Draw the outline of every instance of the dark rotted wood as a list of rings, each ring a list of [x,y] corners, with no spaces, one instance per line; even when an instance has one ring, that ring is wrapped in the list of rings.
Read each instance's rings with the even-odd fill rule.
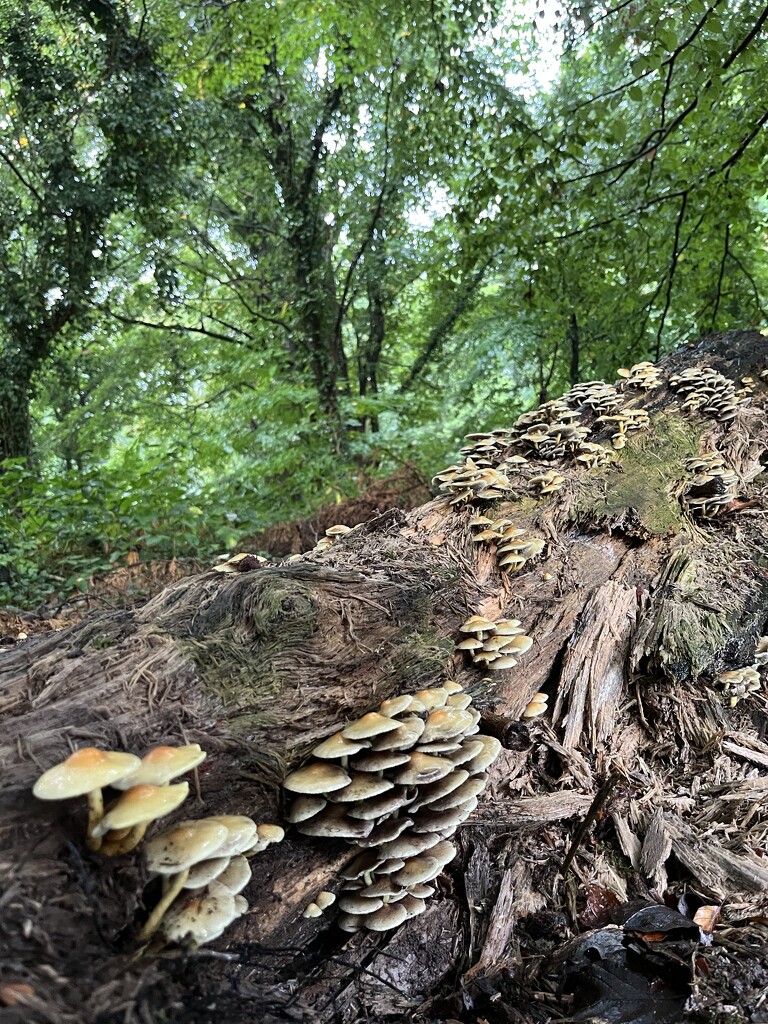
[[[768,386],[758,381],[751,404],[726,426],[684,411],[669,387],[627,397],[650,411],[651,427],[631,437],[616,464],[595,472],[564,461],[565,488],[544,502],[522,489],[498,509],[548,542],[547,553],[514,576],[499,575],[491,549],[471,542],[470,511],[435,500],[410,513],[388,512],[341,539],[325,554],[229,576],[208,572],[177,582],[138,610],[95,615],[64,631],[28,640],[0,653],[0,1020],[54,1024],[240,1021],[542,1020],[566,1015],[547,956],[584,927],[584,904],[597,890],[617,902],[654,898],[687,882],[706,898],[738,906],[728,925],[731,940],[766,898],[768,878],[761,856],[768,831],[764,694],[729,707],[710,685],[721,671],[751,662],[757,637],[768,632],[768,538],[765,478]],[[441,877],[427,912],[392,933],[347,935],[335,926],[333,913],[305,920],[301,912],[320,889],[334,889],[351,848],[295,834],[254,859],[249,913],[208,949],[133,959],[136,931],[144,917],[144,871],[139,853],[111,862],[83,848],[84,800],[44,805],[29,793],[36,775],[79,745],[100,745],[140,752],[157,743],[199,742],[210,752],[197,777],[196,796],[177,816],[243,812],[263,821],[282,821],[281,779],[322,738],[393,693],[414,690],[446,677],[461,681],[504,746],[477,812],[459,834],[460,855]],[[519,617],[535,645],[515,669],[484,676],[454,653],[460,624],[472,612]],[[739,500],[716,521],[696,524],[680,508],[686,454],[718,449],[740,477]],[[767,340],[754,332],[709,338],[663,362],[664,377],[687,366],[712,366],[736,381],[768,367]],[[548,694],[550,713],[527,724],[519,718],[534,692]],[[559,871],[590,806],[596,821],[583,828],[566,878]],[[609,777],[615,782],[598,808],[594,797]]]

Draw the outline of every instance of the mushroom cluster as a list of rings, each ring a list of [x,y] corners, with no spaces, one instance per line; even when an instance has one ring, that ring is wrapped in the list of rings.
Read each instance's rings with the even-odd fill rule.
[[[564,485],[565,481],[565,477],[554,470],[550,470],[542,474],[531,477],[529,481],[538,491],[538,495],[542,496],[559,491]]]
[[[526,636],[519,619],[502,619],[494,622],[480,615],[473,615],[460,626],[461,633],[466,634],[466,638],[457,644],[457,649],[469,652],[473,663],[491,671],[497,671],[514,667],[520,657],[530,649],[533,643],[532,637]]]
[[[545,714],[548,709],[548,695],[543,692],[538,692],[533,697],[524,710],[521,716],[523,720],[530,720]]]
[[[726,671],[720,674],[716,681],[716,686],[723,691],[724,696],[727,697],[729,706],[734,707],[743,698],[760,689],[761,683],[759,672],[756,667],[746,666],[734,670]]]
[[[33,793],[38,799],[55,800],[87,795],[89,808],[86,842],[90,849],[112,856],[128,852],[136,847],[143,837],[149,824],[176,809],[188,795],[189,783],[170,785],[171,780],[199,765],[207,755],[197,743],[180,747],[160,746],[152,749],[142,758],[121,751],[106,751],[93,747],[80,748],[62,762],[47,770],[34,784]],[[107,786],[123,791],[122,795],[110,803],[105,812],[102,791]]]
[[[353,528],[342,524],[337,524],[330,527],[326,530],[324,535],[311,550],[311,553],[319,553],[324,551],[331,547],[338,537],[343,536],[352,531]]]
[[[510,445],[512,437],[512,431],[507,428],[500,428],[488,432],[466,434],[464,440],[469,443],[460,448],[460,453],[466,457],[493,459],[500,456]]]
[[[545,540],[530,535],[527,530],[515,527],[512,521],[506,518],[493,519],[482,515],[476,515],[470,521],[469,525],[475,532],[472,538],[473,543],[496,542],[496,556],[499,569],[509,572],[521,569],[528,560],[542,553],[545,547]]]
[[[704,518],[714,518],[737,497],[738,477],[734,471],[726,468],[724,458],[717,451],[687,459],[685,463],[686,470],[693,475],[683,495],[683,502],[692,513]]]
[[[642,361],[629,368],[619,368],[617,374],[621,379],[617,386],[622,390],[629,388],[635,388],[645,391],[652,391],[661,385],[661,373],[654,363],[649,361]]]
[[[612,431],[611,437],[613,449],[620,450],[626,445],[626,434],[648,427],[650,421],[649,416],[645,410],[632,408],[624,408],[619,413],[602,415],[596,420],[596,425],[606,424]]]
[[[599,467],[607,464],[613,461],[612,452],[604,446],[596,442],[583,441],[577,448],[576,461],[583,463],[588,468]]]
[[[440,490],[450,497],[450,506],[464,501],[483,500],[494,500],[502,497],[510,490],[511,486],[506,474],[495,468],[487,458],[474,458],[468,457],[462,466],[450,466],[432,479],[433,486],[439,486]]]
[[[163,894],[139,934],[140,941],[147,941],[159,928],[165,941],[199,946],[218,937],[230,923],[248,910],[247,901],[240,894],[252,877],[247,858],[282,840],[285,832],[279,826],[260,824],[243,815],[216,815],[204,819],[184,821],[147,842],[145,852],[147,867],[152,874],[162,876]]]
[[[447,839],[471,813],[486,782],[485,770],[502,748],[493,737],[477,736],[480,716],[459,684],[448,681],[439,686],[393,697],[314,748],[315,761],[287,776],[283,787],[296,796],[286,816],[304,835],[347,839],[363,851],[343,877],[345,882],[338,906],[344,912],[339,924],[348,930],[392,928],[425,909],[425,882],[435,878],[456,853]]]
[[[225,574],[235,574],[256,569],[270,564],[269,559],[263,557],[256,554],[245,552],[241,552],[213,566],[213,570]]]
[[[591,428],[576,421],[580,415],[576,411],[568,410],[554,422],[549,424],[542,422],[529,427],[520,437],[520,441],[524,443],[529,451],[541,459],[552,460],[572,454],[589,435]]]
[[[621,396],[616,387],[602,381],[590,381],[574,385],[561,399],[569,406],[583,406],[601,415],[608,414],[618,410],[621,406]]]
[[[749,403],[749,397],[738,397],[733,381],[711,368],[701,368],[695,367],[686,369],[670,377],[669,384],[670,388],[685,396],[682,406],[686,411],[697,411],[722,423],[734,419],[740,407]]]

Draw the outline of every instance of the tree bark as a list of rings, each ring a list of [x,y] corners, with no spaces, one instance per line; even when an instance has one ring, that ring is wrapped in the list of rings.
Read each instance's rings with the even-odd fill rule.
[[[764,695],[751,695],[731,706],[712,686],[720,672],[752,663],[757,637],[768,632],[768,532],[765,524],[768,385],[757,377],[768,364],[768,344],[760,334],[743,332],[710,338],[665,360],[657,391],[623,391],[623,402],[648,410],[651,426],[632,434],[611,464],[590,470],[569,458],[542,465],[565,476],[564,488],[541,500],[526,481],[537,462],[516,478],[499,512],[548,542],[546,554],[513,575],[498,572],[492,548],[472,542],[471,509],[438,498],[407,515],[395,510],[373,518],[320,554],[227,577],[212,571],[177,582],[138,610],[96,615],[60,633],[33,638],[0,655],[0,762],[3,766],[0,945],[0,992],[9,1022],[213,1021],[535,1021],[570,1016],[575,996],[562,981],[576,941],[608,921],[603,910],[641,898],[658,903],[689,889],[722,909],[724,941],[680,962],[699,964],[686,987],[705,1009],[749,999],[726,989],[735,969],[725,955],[759,919],[768,889],[768,871],[759,849],[768,826]],[[43,804],[29,793],[36,776],[78,746],[93,745],[140,752],[157,743],[200,742],[210,755],[200,768],[197,806],[182,808],[177,817],[244,812],[261,821],[285,822],[281,780],[319,741],[388,696],[432,685],[446,676],[463,684],[504,746],[476,813],[457,835],[461,853],[446,869],[425,913],[392,932],[346,934],[335,926],[333,912],[308,920],[300,914],[320,889],[338,889],[338,872],[353,856],[348,845],[287,832],[285,841],[254,858],[249,912],[209,948],[133,959],[136,934],[146,915],[140,854],[109,860],[83,846],[84,800]],[[460,624],[472,613],[519,618],[535,644],[517,667],[484,677],[455,651]],[[671,373],[709,365],[737,383],[747,374],[756,380],[751,400],[727,424],[682,408],[682,397],[667,386]],[[686,457],[716,449],[738,476],[738,495],[716,518],[693,521],[680,499],[687,485]],[[550,713],[527,723],[520,716],[535,692],[548,693]],[[741,959],[760,960],[752,943]]]

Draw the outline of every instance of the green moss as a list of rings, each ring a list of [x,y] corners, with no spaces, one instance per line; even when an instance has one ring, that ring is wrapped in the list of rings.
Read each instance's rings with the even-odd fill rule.
[[[397,645],[389,659],[386,669],[387,676],[393,685],[391,688],[393,692],[413,691],[431,684],[437,677],[443,673],[453,653],[454,646],[450,639],[441,639],[435,631],[416,632],[404,637]]]
[[[685,521],[676,490],[685,474],[684,461],[698,452],[702,426],[673,414],[659,414],[654,417],[652,432],[631,434],[619,456],[619,469],[608,467],[601,471],[594,471],[587,477],[579,481],[579,493],[575,508],[575,517],[580,520],[589,519],[596,523],[616,518],[633,509],[642,525],[650,534],[663,535],[678,531]]]

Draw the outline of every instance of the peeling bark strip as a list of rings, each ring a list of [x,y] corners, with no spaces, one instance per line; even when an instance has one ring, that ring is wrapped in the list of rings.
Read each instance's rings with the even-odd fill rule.
[[[768,891],[764,857],[768,828],[764,690],[729,704],[713,686],[722,672],[752,663],[757,637],[768,633],[768,422],[768,341],[753,332],[713,337],[660,363],[661,385],[644,391],[650,373],[625,374],[619,403],[648,414],[648,427],[601,427],[598,412],[582,407],[579,417],[611,451],[588,465],[575,459],[575,449],[529,452],[501,498],[480,503],[441,497],[407,515],[395,512],[370,520],[319,555],[231,576],[210,572],[180,581],[138,610],[96,615],[68,630],[28,640],[0,656],[0,759],[3,769],[0,875],[0,998],[7,1020],[51,1024],[211,1020],[211,1006],[227,1022],[498,1019],[499,1004],[523,1021],[570,1015],[558,998],[554,951],[594,920],[595,892],[615,904],[631,897],[661,900],[665,887],[675,900],[687,885],[722,908],[731,941],[759,915]],[[300,915],[321,889],[336,890],[350,847],[289,832],[283,843],[258,857],[247,897],[253,909],[208,950],[132,960],[136,935],[156,894],[137,854],[111,861],[83,849],[83,805],[38,803],[29,792],[36,775],[81,745],[141,752],[160,743],[199,742],[210,754],[199,770],[199,804],[178,811],[178,818],[240,812],[267,821],[284,821],[281,781],[316,744],[394,693],[413,692],[447,677],[462,684],[507,746],[492,769],[487,793],[470,822],[456,834],[462,853],[443,875],[425,913],[388,934],[347,936],[333,925],[334,910],[309,920]],[[535,644],[515,668],[482,673],[454,647],[470,614],[518,619]],[[716,450],[738,479],[737,495],[708,518],[692,519],[683,501],[692,484],[685,460]],[[666,384],[672,375],[696,367],[714,368],[751,400],[722,423]],[[473,543],[472,517],[480,511],[509,520],[548,546],[514,573],[500,572],[493,542]],[[612,772],[619,780],[579,842],[565,882],[558,873],[580,824]],[[552,713],[523,724],[520,713],[539,691],[547,694]],[[527,443],[510,426],[494,469]],[[734,966],[719,959],[717,929],[709,965],[714,984]],[[532,480],[553,471],[562,481],[547,495]],[[536,435],[536,417],[526,415],[525,432]]]

